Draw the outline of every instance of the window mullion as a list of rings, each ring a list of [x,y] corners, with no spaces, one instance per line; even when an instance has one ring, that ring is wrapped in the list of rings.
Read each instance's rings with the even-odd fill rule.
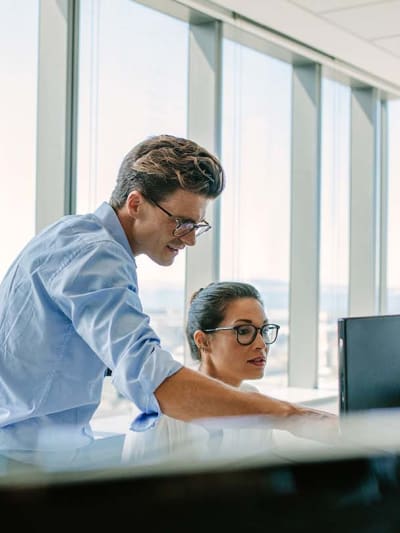
[[[189,64],[189,99],[188,122],[188,137],[216,154],[220,156],[220,116],[221,94],[221,24],[217,21],[190,25]],[[186,273],[185,294],[186,310],[190,297],[194,291],[217,279],[219,268],[219,200],[217,199],[208,211],[206,217],[214,229],[201,237],[195,247],[186,250]]]
[[[319,268],[319,247],[320,215],[319,211],[320,197],[320,159],[321,69],[319,65],[312,64],[293,67],[292,122],[292,182],[291,203],[290,298],[289,323],[289,357],[288,380],[289,386],[317,388],[318,360]]]

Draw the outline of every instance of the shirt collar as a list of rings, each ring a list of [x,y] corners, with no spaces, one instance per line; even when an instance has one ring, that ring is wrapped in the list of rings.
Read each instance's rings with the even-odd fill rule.
[[[104,202],[95,210],[94,215],[99,218],[105,227],[115,240],[125,248],[131,256],[135,263],[135,258],[131,249],[129,242],[116,213],[108,202]]]

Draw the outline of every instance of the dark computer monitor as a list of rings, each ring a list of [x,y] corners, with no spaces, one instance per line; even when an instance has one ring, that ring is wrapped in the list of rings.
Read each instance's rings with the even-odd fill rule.
[[[342,318],[338,320],[339,376],[339,404],[341,413],[373,409],[400,407],[400,315],[380,315]]]

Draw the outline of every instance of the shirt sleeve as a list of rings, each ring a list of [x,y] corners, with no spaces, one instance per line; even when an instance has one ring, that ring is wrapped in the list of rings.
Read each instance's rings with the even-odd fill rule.
[[[169,352],[161,348],[159,338],[150,326],[150,319],[143,311],[137,290],[136,265],[123,248],[116,243],[108,241],[89,245],[76,251],[75,255],[57,270],[49,282],[51,296],[71,322],[74,329],[90,347],[93,352],[113,371],[113,383],[122,394],[134,402],[142,412],[133,423],[138,431],[154,426],[161,413],[154,391],[165,379],[179,370],[182,366]]]

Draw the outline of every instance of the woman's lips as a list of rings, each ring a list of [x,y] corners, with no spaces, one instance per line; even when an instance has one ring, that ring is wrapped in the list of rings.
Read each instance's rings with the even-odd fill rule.
[[[266,358],[264,357],[255,357],[257,358],[249,359],[247,362],[256,366],[265,366],[266,362]]]

